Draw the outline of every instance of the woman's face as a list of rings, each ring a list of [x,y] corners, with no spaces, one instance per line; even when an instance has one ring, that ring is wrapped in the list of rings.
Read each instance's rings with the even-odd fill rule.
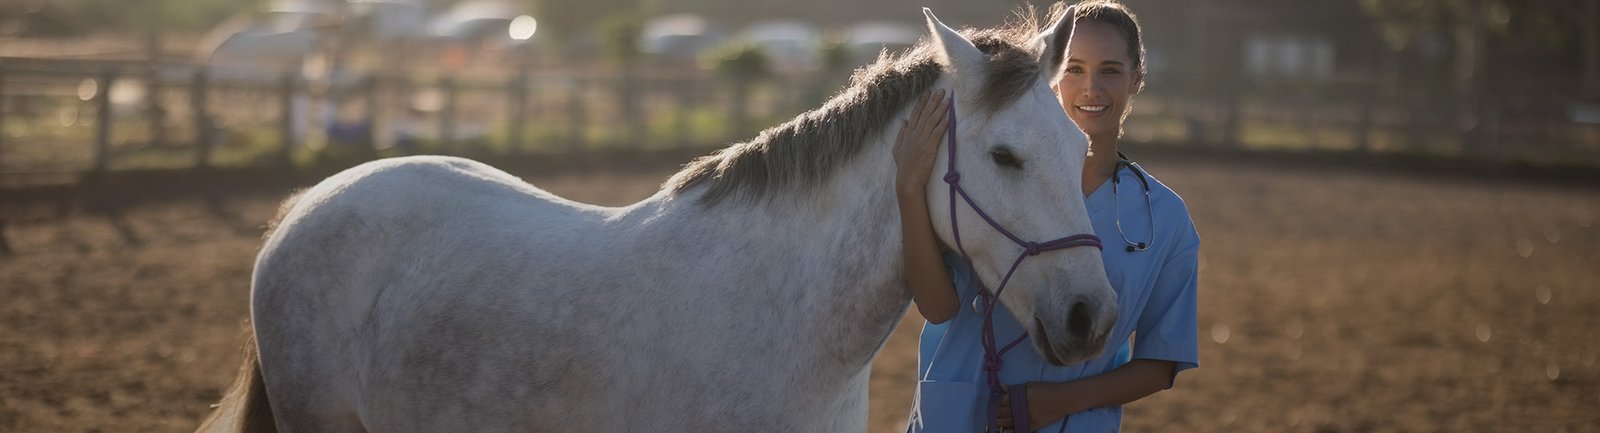
[[[1064,74],[1054,87],[1067,114],[1092,141],[1117,137],[1128,109],[1131,96],[1137,93],[1142,79],[1135,71],[1133,61],[1128,55],[1128,41],[1115,27],[1107,23],[1085,21],[1076,24],[1067,49],[1067,61]]]

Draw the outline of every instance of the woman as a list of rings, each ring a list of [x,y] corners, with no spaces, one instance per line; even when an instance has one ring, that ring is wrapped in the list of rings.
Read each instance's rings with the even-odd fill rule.
[[[1004,356],[1000,376],[1010,390],[994,414],[1001,428],[1018,431],[1117,432],[1121,421],[1121,406],[1171,387],[1178,372],[1198,366],[1196,311],[1198,236],[1182,199],[1138,166],[1120,157],[1119,142],[1132,97],[1142,89],[1145,63],[1140,30],[1134,15],[1121,3],[1093,0],[1068,9],[1058,6],[1055,13],[1072,13],[1075,25],[1062,75],[1052,85],[1066,113],[1090,139],[1090,151],[1083,173],[1083,191],[1095,232],[1106,244],[1102,254],[1107,275],[1118,294],[1119,319],[1103,355],[1077,365],[1050,366],[1033,350],[1014,350]],[[898,136],[895,153],[908,286],[918,310],[926,318],[919,355],[919,377],[926,381],[982,381],[978,367],[983,353],[979,340],[983,317],[971,306],[981,285],[963,258],[940,250],[928,216],[926,189],[944,130],[948,101],[942,93],[920,99]],[[926,395],[920,387],[912,417],[910,431],[971,431],[972,420],[940,421],[939,399],[950,396]],[[997,335],[1022,329],[1004,309],[996,309],[994,320]],[[1026,402],[1027,420],[1013,419],[1011,401]],[[977,410],[978,417],[988,417],[988,410]]]

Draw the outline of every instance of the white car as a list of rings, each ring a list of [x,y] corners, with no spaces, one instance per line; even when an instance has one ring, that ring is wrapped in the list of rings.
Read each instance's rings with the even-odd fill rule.
[[[846,30],[845,45],[850,54],[853,66],[865,65],[875,61],[881,51],[896,52],[907,49],[916,44],[924,30],[903,23],[884,21],[868,21],[855,24]]]
[[[815,27],[801,22],[789,20],[777,20],[760,22],[752,25],[741,32],[737,39],[762,47],[770,61],[773,72],[781,74],[809,73],[819,68],[819,49],[821,41],[821,34]]]
[[[642,51],[662,61],[694,64],[703,51],[722,42],[726,33],[713,23],[699,15],[686,13],[659,16],[646,22],[641,30],[639,43]]]

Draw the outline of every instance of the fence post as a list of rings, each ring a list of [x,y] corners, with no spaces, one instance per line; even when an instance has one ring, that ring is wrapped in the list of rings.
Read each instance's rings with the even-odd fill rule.
[[[146,96],[146,118],[148,122],[150,144],[156,146],[166,145],[168,140],[165,127],[166,119],[166,109],[161,100],[161,96],[164,87],[162,81],[162,65],[160,60],[154,60],[149,66],[147,71]]]
[[[191,86],[191,107],[194,117],[196,155],[195,168],[203,168],[208,166],[213,142],[213,130],[207,106],[208,92],[208,73],[202,66],[194,74]]]
[[[586,145],[587,133],[587,116],[584,93],[587,83],[582,78],[575,78],[570,89],[570,93],[568,98],[569,130],[568,149],[574,152],[581,152]]]
[[[281,146],[281,158],[286,162],[292,162],[294,150],[297,146],[297,135],[295,129],[295,117],[294,102],[296,87],[296,77],[294,72],[285,72],[280,79],[279,87],[280,95],[280,117],[279,122]]]
[[[366,131],[364,139],[366,150],[376,156],[379,147],[381,126],[387,127],[385,123],[381,121],[381,116],[378,98],[380,83],[380,75],[375,73],[367,76],[363,79],[362,88],[364,103],[363,111],[366,117],[365,125]]]
[[[1373,91],[1368,92],[1362,100],[1359,118],[1354,133],[1357,145],[1357,152],[1365,154],[1372,154],[1374,150],[1373,136],[1374,132],[1374,113],[1379,102],[1378,92],[1375,85]]]
[[[1310,133],[1304,144],[1311,150],[1318,150],[1322,147],[1321,132],[1321,121],[1318,110],[1319,106],[1315,96],[1310,94],[1308,90],[1301,89],[1295,100],[1296,110],[1300,117],[1301,129]]]
[[[674,139],[679,148],[690,148],[690,116],[695,108],[694,99],[696,81],[692,79],[680,78],[682,82],[678,85],[673,87],[677,89],[675,97],[677,106],[673,113],[673,121]]]
[[[524,59],[520,64],[516,75],[510,82],[510,88],[508,93],[511,117],[507,123],[507,150],[513,153],[522,153],[523,149],[525,125],[527,114],[528,100],[528,61]]]
[[[619,85],[613,87],[619,90],[620,107],[627,134],[628,145],[636,148],[643,144],[647,130],[647,121],[643,118],[639,93],[641,85],[635,62],[627,62],[622,68]]]
[[[457,134],[455,118],[457,107],[457,84],[454,77],[447,76],[443,78],[440,84],[444,97],[443,106],[440,113],[440,143],[443,148],[453,150]]]
[[[0,256],[10,256],[14,254],[14,250],[10,245],[5,236],[4,231],[5,220],[0,217]]]
[[[414,97],[417,89],[417,84],[407,75],[403,74],[389,75],[390,90],[389,94],[399,107],[399,120],[395,122],[388,132],[392,145],[401,153],[406,155],[415,154],[417,150],[417,142],[419,138],[418,127],[425,120],[415,105]]]
[[[0,163],[3,163],[4,154],[5,120],[5,89],[6,75],[4,62],[0,60]]]
[[[95,155],[93,166],[93,171],[102,173],[106,171],[109,165],[109,144],[111,137],[111,124],[113,120],[112,107],[110,100],[110,91],[113,82],[116,78],[115,72],[108,68],[103,70],[97,85],[96,101],[97,109],[96,140]]]

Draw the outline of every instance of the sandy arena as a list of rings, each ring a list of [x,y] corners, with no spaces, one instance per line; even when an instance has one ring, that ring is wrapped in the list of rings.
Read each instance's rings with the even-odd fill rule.
[[[1492,175],[1410,174],[1398,169],[1209,159],[1150,159],[1145,167],[1185,197],[1202,235],[1200,318],[1201,368],[1182,374],[1175,388],[1129,406],[1124,432],[1600,432],[1600,228],[1600,188]],[[0,258],[0,432],[191,432],[236,372],[240,334],[247,314],[249,275],[262,230],[287,188],[256,188],[206,197],[119,200],[115,206],[79,201],[3,203],[4,232],[15,254]],[[603,169],[518,172],[528,181],[569,198],[614,206],[645,197],[683,161],[664,160]],[[897,330],[873,366],[871,433],[901,432],[914,382],[915,340],[921,321],[912,313]]]

